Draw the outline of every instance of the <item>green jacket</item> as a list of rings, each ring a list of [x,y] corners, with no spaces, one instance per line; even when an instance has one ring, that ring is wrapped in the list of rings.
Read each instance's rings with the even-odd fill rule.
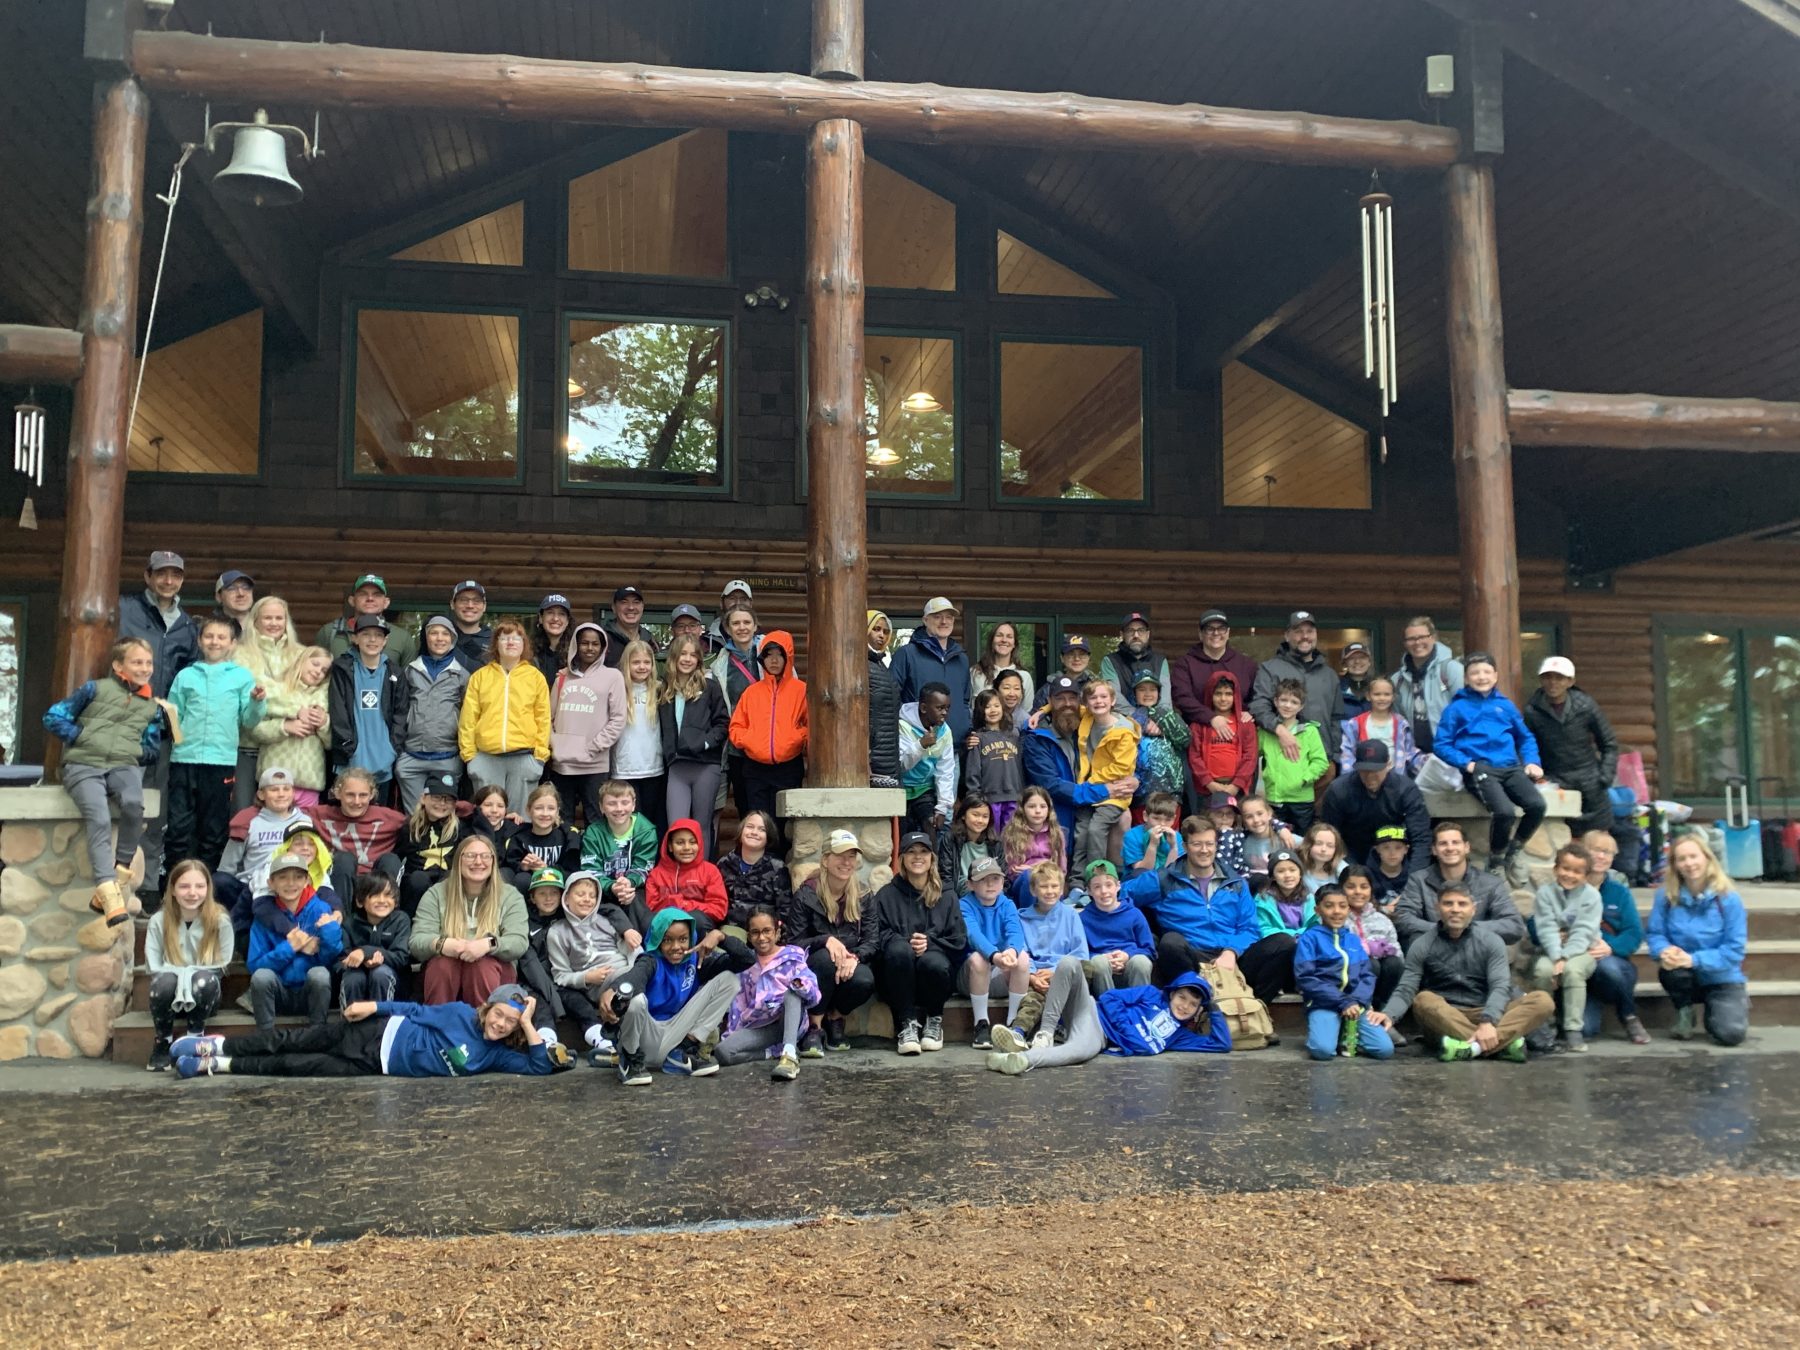
[[[1301,753],[1297,761],[1287,760],[1275,733],[1259,729],[1258,738],[1261,755],[1263,794],[1271,803],[1310,802],[1314,796],[1314,786],[1326,773],[1329,764],[1317,723],[1299,722],[1297,735]]]
[[[427,890],[420,902],[413,920],[409,944],[414,959],[422,964],[436,955],[435,947],[439,938],[472,938],[490,935],[474,931],[472,912],[465,908],[461,914],[454,913],[456,902],[452,902],[450,920],[446,922],[446,900],[457,879],[447,876]],[[500,960],[516,962],[526,951],[529,940],[528,918],[524,899],[517,889],[509,885],[502,885],[499,930],[492,955]]]
[[[99,680],[89,681],[49,709],[43,719],[46,729],[66,742],[63,763],[106,769],[129,767],[155,761],[166,720],[157,701],[127,688],[118,678],[109,675]]]
[[[603,899],[610,883],[622,876],[627,877],[634,888],[642,892],[648,872],[657,864],[660,843],[654,826],[642,813],[634,814],[629,834],[622,840],[614,836],[610,825],[603,817],[585,829],[581,842],[581,870],[595,872],[603,878]]]

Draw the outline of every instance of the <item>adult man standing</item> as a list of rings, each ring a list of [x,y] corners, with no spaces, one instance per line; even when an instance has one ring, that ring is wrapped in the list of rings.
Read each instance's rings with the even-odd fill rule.
[[[1205,697],[1205,692],[1214,673],[1221,668],[1231,674],[1240,696],[1247,703],[1255,684],[1257,665],[1250,657],[1230,646],[1231,626],[1224,611],[1214,608],[1206,611],[1201,617],[1198,642],[1172,665],[1170,673],[1170,695],[1176,711],[1190,724],[1211,724],[1216,733],[1226,740],[1236,739],[1239,724],[1210,706]]]
[[[1417,749],[1422,752],[1431,752],[1436,728],[1445,708],[1465,683],[1464,666],[1453,657],[1448,646],[1437,640],[1435,622],[1428,616],[1420,615],[1408,620],[1403,630],[1403,641],[1406,651],[1401,667],[1393,673],[1396,712],[1408,721]]]
[[[488,662],[492,635],[491,626],[484,621],[487,608],[485,588],[475,579],[467,579],[454,586],[450,600],[452,621],[456,630],[455,647],[459,662],[472,674]],[[405,662],[398,662],[398,668],[404,668]]]
[[[606,665],[621,670],[625,645],[635,641],[645,641],[655,650],[657,646],[653,636],[643,628],[642,623],[646,602],[642,591],[633,584],[625,584],[615,590],[612,602],[612,623],[605,629],[607,640]]]
[[[1431,847],[1431,820],[1421,792],[1407,775],[1393,773],[1388,744],[1379,740],[1366,739],[1357,743],[1353,774],[1334,781],[1323,796],[1318,818],[1336,828],[1344,840],[1346,856],[1352,861],[1375,867],[1373,855],[1377,831],[1387,825],[1404,827],[1408,848],[1407,871],[1423,870]]]
[[[913,631],[910,641],[893,654],[890,664],[902,705],[919,700],[926,685],[936,682],[944,684],[950,696],[949,720],[954,745],[961,746],[971,726],[970,661],[965,651],[952,637],[959,611],[947,597],[939,596],[929,599],[923,608],[921,629]]]
[[[1116,792],[1127,796],[1136,791],[1137,781],[1135,777],[1112,783],[1085,784],[1078,781],[1079,741],[1083,684],[1067,673],[1050,679],[1045,687],[1049,707],[1036,727],[1025,730],[1021,755],[1027,783],[1044,788],[1051,797],[1058,821],[1066,838],[1072,837],[1076,811],[1078,807],[1098,805]]]
[[[234,626],[237,640],[241,642],[248,631],[249,611],[255,600],[253,576],[241,570],[229,569],[218,577],[215,587],[215,612],[218,616],[230,620]]]
[[[1440,896],[1452,886],[1471,897],[1473,922],[1498,937],[1503,946],[1514,946],[1525,936],[1525,921],[1516,908],[1509,888],[1500,876],[1468,867],[1468,843],[1461,824],[1453,820],[1438,821],[1432,831],[1432,864],[1410,875],[1392,916],[1403,946],[1407,946],[1434,930],[1439,918]]]
[[[1101,661],[1100,675],[1115,690],[1115,707],[1126,708],[1135,703],[1135,683],[1141,671],[1148,670],[1156,675],[1159,687],[1157,708],[1171,709],[1171,672],[1168,660],[1153,648],[1148,618],[1143,613],[1135,611],[1125,617],[1120,630],[1121,638],[1119,646]]]
[[[180,605],[180,593],[185,577],[185,559],[171,550],[158,550],[150,554],[145,573],[146,587],[141,593],[120,597],[117,637],[141,639],[150,645],[154,661],[150,687],[157,698],[166,699],[175,676],[198,658],[198,631]],[[156,791],[158,804],[154,813],[146,811],[141,844],[145,865],[138,895],[153,907],[160,898],[164,828],[167,814],[171,738],[162,737],[156,764],[146,769],[142,787]]]
[[[1425,1033],[1440,1043],[1439,1057],[1446,1061],[1498,1056],[1519,1063],[1528,1058],[1524,1038],[1550,1018],[1555,1007],[1551,995],[1537,990],[1514,1000],[1506,946],[1491,929],[1475,921],[1476,903],[1465,886],[1454,884],[1445,886],[1438,898],[1438,919],[1407,950],[1403,975],[1384,1009],[1369,1016],[1376,1025],[1389,1028],[1411,1008]]]
[[[402,669],[418,655],[418,645],[411,633],[401,626],[398,615],[390,609],[388,589],[382,576],[370,573],[357,577],[346,599],[346,614],[322,626],[315,636],[314,645],[324,648],[335,658],[353,650],[352,627],[358,616],[368,614],[384,618],[391,630],[385,650],[389,659]]]
[[[1551,656],[1542,661],[1539,671],[1540,688],[1533,693],[1523,709],[1523,717],[1538,745],[1540,764],[1546,776],[1562,786],[1581,793],[1581,814],[1569,823],[1574,838],[1590,830],[1613,833],[1614,815],[1609,796],[1619,757],[1619,744],[1610,723],[1593,698],[1575,685],[1575,667],[1567,657]]]
[[[1284,640],[1274,655],[1257,669],[1249,710],[1259,726],[1275,735],[1287,760],[1298,762],[1302,750],[1292,731],[1283,726],[1273,704],[1277,687],[1282,679],[1296,679],[1307,689],[1300,717],[1317,725],[1326,748],[1340,744],[1343,709],[1339,676],[1319,650],[1317,622],[1311,612],[1302,610],[1290,613]],[[1321,783],[1329,782],[1333,771],[1330,767]]]

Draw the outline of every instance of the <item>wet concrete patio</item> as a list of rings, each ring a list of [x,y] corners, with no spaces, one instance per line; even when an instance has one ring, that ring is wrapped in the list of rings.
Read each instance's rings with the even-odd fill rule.
[[[0,1073],[0,1257],[15,1258],[343,1238],[370,1231],[429,1235],[783,1221],[832,1212],[878,1213],[965,1201],[1095,1199],[1189,1187],[1259,1190],[1399,1181],[1462,1182],[1690,1174],[1717,1168],[1786,1173],[1800,1170],[1800,1056],[1785,1036],[1782,1049],[1733,1053],[1663,1045],[1530,1063],[1440,1064],[1408,1053],[1391,1063],[1310,1063],[1287,1047],[1255,1056],[1100,1059],[1085,1067],[1003,1079],[965,1048],[911,1063],[872,1049],[806,1066],[799,1082],[777,1087],[754,1065],[693,1082],[659,1075],[651,1087],[630,1089],[587,1067],[547,1080],[179,1080],[114,1071],[87,1088],[79,1076]]]

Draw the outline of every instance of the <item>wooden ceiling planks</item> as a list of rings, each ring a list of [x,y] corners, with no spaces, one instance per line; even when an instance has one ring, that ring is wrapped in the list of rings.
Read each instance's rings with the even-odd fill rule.
[[[1367,509],[1370,503],[1370,477],[1367,432],[1236,361],[1223,369],[1223,498],[1225,506]],[[1265,474],[1276,477],[1273,486],[1265,482]]]
[[[863,228],[864,232],[863,265],[865,287],[953,291],[956,285],[955,204],[871,157],[865,163]]]
[[[727,264],[725,195],[727,138],[724,132],[704,130],[686,133],[573,179],[568,187],[568,265],[575,269],[646,275],[724,276]]]
[[[129,445],[129,467],[134,471],[253,475],[257,472],[260,431],[263,314],[259,309],[151,353],[145,365],[141,396]]]

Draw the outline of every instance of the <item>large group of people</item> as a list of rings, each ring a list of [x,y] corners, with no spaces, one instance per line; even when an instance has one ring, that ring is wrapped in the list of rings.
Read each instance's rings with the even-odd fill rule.
[[[659,645],[637,585],[616,589],[607,623],[579,622],[567,594],[545,595],[535,625],[487,615],[485,587],[467,579],[412,637],[377,574],[356,577],[340,617],[301,641],[286,603],[237,569],[219,576],[213,610],[196,618],[183,607],[184,560],[154,552],[140,594],[126,597],[108,673],[69,692],[43,719],[64,744],[61,777],[86,822],[96,911],[118,924],[144,903],[157,1069],[278,1074],[549,1072],[585,1059],[631,1085],[763,1058],[779,1082],[849,1043],[848,1018],[876,998],[890,1010],[898,1054],[941,1050],[949,998],[969,997],[975,1045],[1005,1074],[1123,1054],[1274,1044],[1266,1004],[1298,994],[1313,1058],[1392,1056],[1403,1017],[1446,1060],[1584,1050],[1610,1007],[1631,1042],[1649,1040],[1636,1011],[1634,954],[1646,946],[1678,1015],[1674,1034],[1737,1044],[1747,1032],[1743,906],[1701,834],[1680,836],[1646,926],[1618,872],[1610,797],[1617,739],[1563,657],[1549,658],[1523,711],[1498,690],[1496,662],[1480,651],[1454,658],[1426,616],[1407,623],[1402,667],[1385,677],[1359,642],[1329,661],[1313,614],[1296,610],[1274,655],[1258,663],[1233,647],[1227,614],[1208,609],[1194,645],[1172,660],[1155,649],[1148,616],[1131,611],[1103,659],[1071,634],[1050,674],[1024,668],[1017,626],[995,623],[971,662],[950,599],[931,597],[903,645],[887,614],[868,613],[871,783],[901,790],[891,866],[870,874],[857,833],[831,831],[820,863],[789,873],[777,797],[804,780],[808,700],[789,633],[761,630],[748,583],[728,583],[711,619],[684,602]],[[1522,917],[1513,894],[1533,882],[1521,851],[1544,819],[1547,781],[1581,793],[1582,812]],[[1416,777],[1432,765],[1490,812],[1482,868],[1458,819],[1434,819]],[[255,1034],[225,1039],[205,1033],[235,953],[245,953]]]

